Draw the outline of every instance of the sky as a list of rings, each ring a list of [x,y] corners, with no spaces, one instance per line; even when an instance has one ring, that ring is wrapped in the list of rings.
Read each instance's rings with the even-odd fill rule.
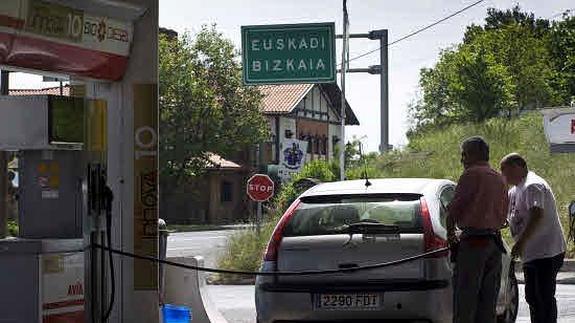
[[[524,10],[534,12],[538,17],[551,18],[564,11],[575,7],[573,0],[526,0],[522,1],[502,0],[486,0],[480,4],[432,28],[389,48],[389,91],[390,143],[396,147],[407,144],[405,133],[409,128],[408,107],[418,96],[419,70],[425,67],[432,67],[437,60],[440,50],[461,42],[466,26],[473,23],[481,25],[489,7],[507,9],[519,4]],[[160,0],[160,26],[176,30],[180,33],[189,32],[192,37],[205,25],[216,24],[219,31],[241,49],[241,25],[285,24],[319,22],[335,22],[337,34],[342,32],[342,0]],[[371,30],[388,29],[390,42],[438,20],[477,1],[473,0],[347,0],[351,33],[365,33]],[[378,75],[352,73],[346,76],[346,97],[359,119],[360,126],[346,126],[346,139],[361,138],[368,151],[377,151],[380,143],[379,102],[380,85]],[[351,58],[378,47],[379,41],[352,39],[349,44]],[[38,80],[18,73],[11,80],[11,87],[18,88],[42,86]],[[350,68],[358,68],[379,64],[379,51],[350,63]],[[341,57],[341,41],[337,41],[337,58]],[[55,86],[55,83],[44,83],[43,86]]]

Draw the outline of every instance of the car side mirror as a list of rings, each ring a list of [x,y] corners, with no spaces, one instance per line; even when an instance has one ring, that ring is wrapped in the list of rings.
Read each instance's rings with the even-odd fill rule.
[[[569,206],[569,215],[571,218],[575,218],[575,201],[572,201]]]

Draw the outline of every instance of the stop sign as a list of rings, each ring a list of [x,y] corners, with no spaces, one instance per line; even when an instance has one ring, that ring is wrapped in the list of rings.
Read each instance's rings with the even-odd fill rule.
[[[247,185],[247,193],[249,197],[253,200],[257,202],[261,202],[265,201],[269,199],[273,196],[274,192],[274,183],[269,176],[262,174],[255,174],[248,180]]]

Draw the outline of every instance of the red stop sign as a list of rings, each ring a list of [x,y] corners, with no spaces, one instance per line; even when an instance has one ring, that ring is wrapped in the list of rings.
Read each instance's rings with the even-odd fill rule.
[[[247,193],[250,198],[255,201],[260,202],[266,201],[272,197],[274,193],[274,183],[269,176],[262,174],[254,174],[247,182]]]

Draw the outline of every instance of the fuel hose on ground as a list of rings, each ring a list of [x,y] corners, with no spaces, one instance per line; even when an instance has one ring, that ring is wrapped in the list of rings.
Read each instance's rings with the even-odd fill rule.
[[[105,250],[111,253],[136,259],[146,260],[152,262],[161,263],[167,265],[186,269],[213,273],[242,275],[253,276],[299,276],[320,275],[353,272],[395,266],[406,263],[437,254],[449,251],[448,247],[438,249],[428,252],[392,261],[354,267],[324,270],[294,271],[259,272],[232,270],[194,266],[188,265],[167,260],[163,260],[155,257],[136,254],[111,248],[107,246],[97,244],[93,247]]]

